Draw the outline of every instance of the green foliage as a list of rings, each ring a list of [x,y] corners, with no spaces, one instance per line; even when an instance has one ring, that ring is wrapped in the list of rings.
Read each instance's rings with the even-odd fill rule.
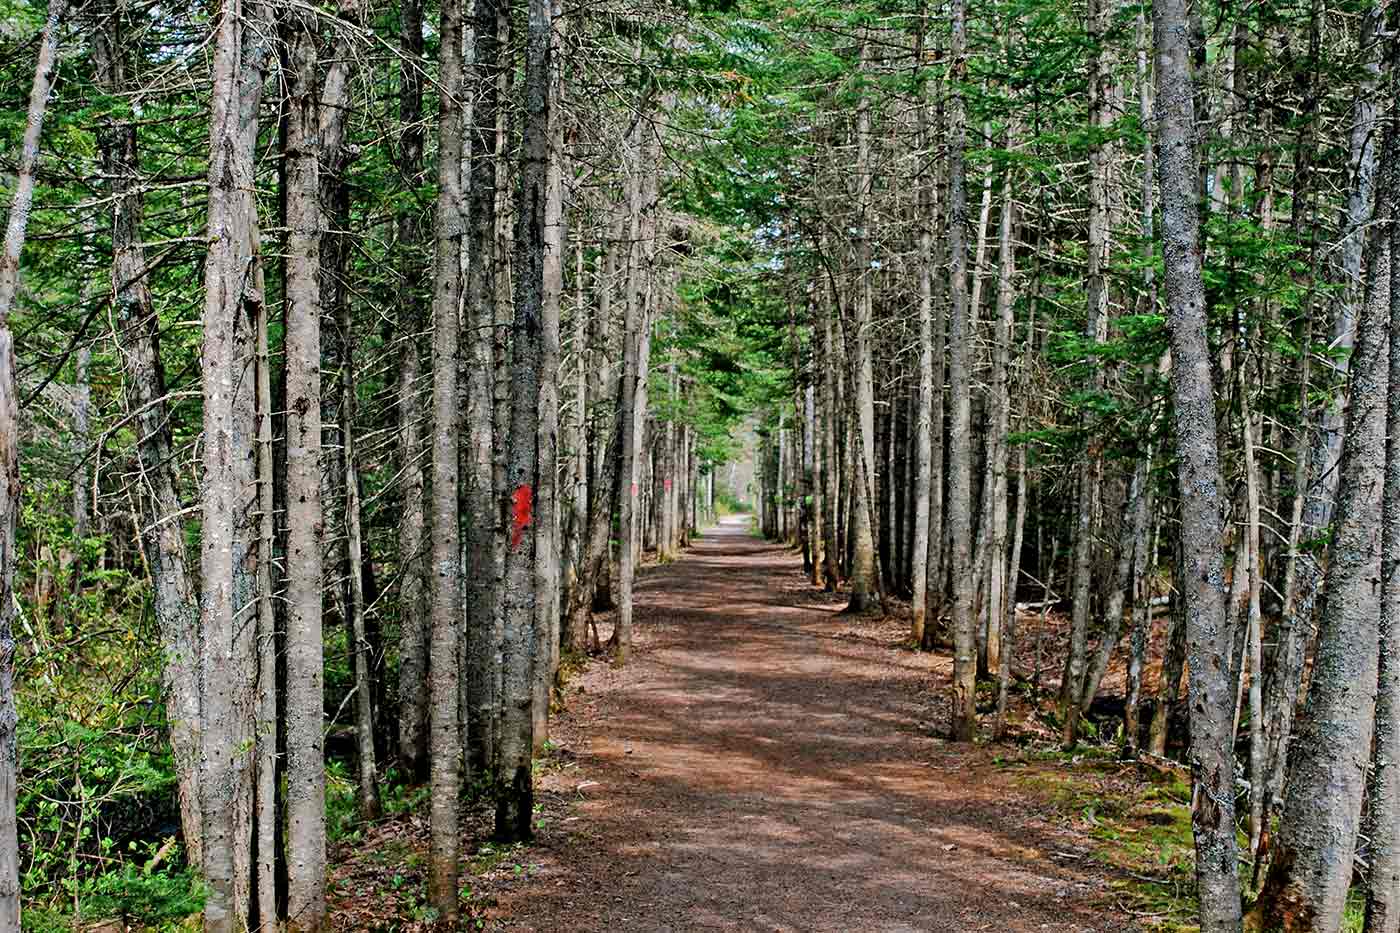
[[[1156,917],[1159,929],[1184,931],[1195,917],[1194,872],[1194,846],[1191,827],[1189,789],[1175,779],[1163,784],[1139,780],[1110,754],[1070,754],[1055,752],[1029,758],[1051,762],[1050,768],[1023,760],[1004,764],[1014,772],[1016,783],[1033,795],[1049,799],[1061,813],[1094,841],[1088,855],[1109,868],[1111,890],[1138,910]]]
[[[71,929],[75,921],[127,916],[161,929],[200,910],[202,896],[178,842],[180,823],[174,764],[168,744],[161,678],[161,649],[147,582],[130,570],[132,554],[112,538],[95,532],[78,539],[70,517],[74,491],[69,475],[72,450],[60,432],[27,437],[16,588],[18,597],[16,676],[19,758],[17,797],[21,883],[28,929]]]
[[[354,842],[363,838],[363,829],[359,823],[356,802],[356,786],[349,773],[348,765],[342,760],[332,759],[327,762],[325,799],[327,838],[333,842]]]
[[[194,872],[188,868],[172,875],[161,872],[149,873],[128,864],[123,869],[105,874],[94,879],[84,900],[83,916],[95,919],[118,917],[138,919],[145,926],[160,927],[179,922],[202,911],[204,898],[200,882]]]
[[[24,930],[34,933],[69,933],[83,923],[116,920],[138,924],[140,929],[154,931],[179,931],[196,929],[198,915],[203,911],[204,899],[202,884],[193,869],[148,871],[128,863],[113,870],[87,879],[79,886],[73,899],[79,906],[75,914],[70,906],[26,905],[23,917]]]

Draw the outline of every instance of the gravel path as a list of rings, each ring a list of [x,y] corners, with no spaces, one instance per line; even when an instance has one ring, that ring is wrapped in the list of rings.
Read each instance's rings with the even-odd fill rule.
[[[575,802],[530,852],[529,874],[497,904],[510,929],[585,931],[1125,931],[1139,928],[1113,904],[1074,832],[994,765],[996,750],[945,743],[948,658],[896,650],[868,634],[879,624],[838,615],[840,601],[810,589],[793,554],[749,536],[746,521],[733,519],[707,533],[680,561],[644,571],[637,590],[638,651],[624,670],[597,663],[574,684],[554,730],[569,765],[543,778],[544,792]]]

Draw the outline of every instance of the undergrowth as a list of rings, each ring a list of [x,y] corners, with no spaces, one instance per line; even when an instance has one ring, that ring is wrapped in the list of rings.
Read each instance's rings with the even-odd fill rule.
[[[1001,764],[1015,773],[1014,783],[1047,800],[1094,842],[1084,856],[1109,869],[1109,895],[1115,906],[1153,928],[1174,933],[1192,929],[1196,912],[1193,845],[1189,809],[1190,789],[1175,772],[1144,778],[1132,763],[1120,761],[1107,749],[1090,748],[1071,755],[1060,752],[1034,752]]]
[[[1119,759],[1114,749],[1090,745],[1072,754],[1059,751],[1034,751],[998,764],[1014,773],[1015,783],[1049,802],[1095,842],[1086,856],[1105,866],[1114,877],[1108,884],[1115,906],[1162,933],[1187,933],[1198,930],[1194,851],[1190,811],[1191,789],[1183,773],[1174,770],[1143,768]],[[1364,922],[1364,897],[1358,888],[1349,895],[1341,933],[1362,933]],[[1248,886],[1251,867],[1241,862],[1241,879]],[[1248,839],[1242,831],[1238,840],[1242,852],[1247,852]],[[1251,889],[1245,892],[1245,909],[1258,893]]]
[[[24,930],[59,931],[96,920],[119,919],[153,930],[174,929],[203,906],[203,892],[178,843],[180,825],[174,764],[168,743],[162,690],[160,641],[146,579],[110,567],[103,537],[74,540],[66,510],[67,487],[37,480],[25,498],[23,523],[31,545],[23,551],[16,582],[22,598],[16,623],[15,681],[20,755],[16,796]]]

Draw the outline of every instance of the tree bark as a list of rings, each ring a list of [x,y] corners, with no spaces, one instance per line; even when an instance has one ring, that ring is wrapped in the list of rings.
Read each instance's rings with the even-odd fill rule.
[[[855,178],[856,224],[859,229],[854,252],[857,289],[854,304],[853,334],[848,337],[853,393],[853,469],[849,477],[852,511],[853,550],[850,577],[851,596],[846,611],[856,613],[870,610],[878,597],[878,586],[873,522],[874,518],[875,424],[872,347],[873,291],[871,262],[872,186],[870,150],[870,104],[868,96],[863,93],[857,105]],[[868,37],[861,44],[861,70],[865,68]]]
[[[322,594],[323,549],[321,376],[321,246],[325,220],[321,203],[317,22],[311,15],[288,16],[287,132],[285,158],[288,255],[286,266],[286,334],[285,341],[287,537],[287,781],[289,881],[288,929],[310,933],[322,929],[325,921],[324,875],[326,870]]]
[[[950,258],[951,330],[949,336],[949,377],[952,407],[950,430],[947,523],[951,543],[952,623],[954,642],[953,705],[951,735],[956,741],[973,741],[976,731],[976,697],[975,690],[977,653],[974,605],[975,583],[969,575],[972,504],[971,471],[971,374],[969,369],[970,317],[967,280],[966,113],[960,85],[966,76],[966,0],[951,0],[950,84],[955,85],[948,104],[949,219],[948,242]]]
[[[121,336],[120,347],[128,409],[135,413],[144,502],[141,540],[152,583],[153,605],[165,654],[161,683],[165,692],[170,741],[176,767],[182,829],[188,859],[193,866],[202,864],[199,776],[198,610],[188,573],[185,534],[172,454],[164,369],[159,347],[159,326],[146,276],[147,260],[140,236],[144,197],[139,186],[138,140],[134,123],[105,124],[98,136],[112,207],[112,253],[111,285]],[[98,80],[106,93],[116,95],[127,91],[120,13],[114,9],[107,12],[103,27],[94,38],[93,55]]]
[[[548,738],[548,717],[559,656],[560,618],[560,515],[557,474],[559,418],[560,303],[563,286],[563,257],[566,249],[564,225],[561,104],[563,89],[559,50],[562,37],[555,25],[564,26],[560,0],[547,0],[552,4],[545,27],[549,44],[546,81],[544,199],[541,238],[540,380],[538,398],[535,585],[537,589],[534,620],[535,663],[533,672],[532,743],[538,749]]]
[[[1182,680],[1186,659],[1186,625],[1184,599],[1179,595],[1183,575],[1180,541],[1174,547],[1172,579],[1173,591],[1170,601],[1168,627],[1165,640],[1165,649],[1152,720],[1149,727],[1148,751],[1158,756],[1165,755],[1170,729],[1170,715],[1180,698]]]
[[[1400,261],[1400,228],[1393,223],[1397,211],[1394,160],[1398,158],[1396,117],[1392,115],[1388,128],[1389,211],[1392,218],[1389,240],[1391,253],[1389,315],[1392,350],[1389,360],[1387,412],[1390,428],[1386,443],[1382,530],[1382,597],[1379,632],[1378,677],[1372,768],[1368,788],[1368,810],[1364,835],[1369,838],[1372,851],[1364,928],[1367,933],[1396,933],[1400,928],[1400,429],[1400,356],[1393,337],[1400,333]]]
[[[20,262],[34,191],[41,133],[54,76],[60,19],[67,10],[67,0],[50,0],[32,84],[13,197],[0,260],[0,929],[20,930],[19,854],[16,815],[18,758],[16,736],[18,719],[14,695],[15,609],[14,578],[20,498],[19,404],[13,338],[7,322],[18,290]]]
[[[255,596],[257,492],[255,471],[256,403],[256,318],[261,304],[256,207],[253,197],[253,171],[261,85],[269,49],[261,7],[233,0],[223,8],[215,33],[212,78],[207,254],[205,268],[204,334],[201,358],[204,402],[200,625],[201,771],[199,780],[204,834],[205,924],[210,932],[238,929],[249,921],[252,890],[253,806],[256,626],[238,624]]]
[[[822,394],[818,409],[822,450],[822,519],[825,590],[834,593],[840,581],[840,560],[841,548],[838,519],[838,492],[836,432],[838,406],[836,389],[837,381],[831,321],[832,311],[824,308],[819,301],[816,306],[820,320],[813,324],[820,334],[821,372],[819,378]]]
[[[525,108],[516,214],[516,289],[512,338],[511,429],[507,458],[508,501],[502,503],[510,517],[502,598],[504,622],[501,758],[497,777],[495,838],[508,843],[532,838],[533,796],[532,772],[534,679],[532,668],[536,658],[536,604],[541,594],[540,563],[552,561],[554,555],[541,553],[544,547],[552,548],[552,529],[542,529],[547,518],[535,511],[535,498],[545,472],[553,484],[553,436],[544,452],[540,448],[540,398],[553,398],[557,367],[549,368],[551,350],[557,358],[558,325],[557,298],[550,322],[547,266],[550,174],[551,62],[552,0],[529,0],[524,96]]]
[[[466,625],[464,652],[466,763],[468,781],[490,778],[495,768],[497,709],[498,649],[495,620],[499,602],[498,556],[503,515],[498,504],[495,473],[495,352],[498,284],[496,280],[497,175],[498,147],[497,120],[499,74],[503,66],[499,0],[480,0],[474,5],[471,71],[472,103],[470,133],[469,237],[465,303],[468,336],[465,410],[467,439],[462,499],[466,532],[464,578]]]
[[[421,374],[419,335],[423,325],[420,294],[409,286],[423,277],[424,267],[416,211],[405,210],[398,219],[398,235],[404,258],[399,312],[401,345],[396,400],[398,421],[397,458],[403,488],[398,541],[400,632],[398,755],[406,773],[416,780],[426,779],[428,767],[427,725],[428,721],[427,654],[428,636],[424,474],[422,462],[422,412],[417,385]],[[419,183],[423,170],[424,133],[421,125],[425,68],[421,0],[404,0],[400,7],[400,80],[398,169],[406,187]]]
[[[1366,774],[1365,750],[1371,747],[1377,689],[1380,557],[1381,505],[1385,469],[1386,403],[1389,383],[1391,251],[1388,224],[1395,215],[1397,194],[1396,152],[1391,133],[1387,157],[1390,161],[1378,200],[1377,220],[1368,254],[1366,297],[1357,329],[1357,346],[1351,362],[1351,383],[1323,611],[1307,697],[1288,758],[1289,776],[1277,843],[1259,903],[1265,930],[1334,932],[1340,929],[1351,875]]]
[[[1014,612],[1014,579],[1008,579],[1007,568],[1009,434],[1011,421],[1010,400],[1010,353],[1014,329],[1015,275],[1015,210],[1011,175],[1008,171],[1005,180],[999,225],[999,249],[991,392],[991,424],[988,438],[984,496],[990,494],[990,527],[986,533],[990,549],[987,603],[986,660],[989,672],[1000,675],[1002,662],[1002,635],[1009,611]]]
[[[641,462],[647,406],[646,401],[650,319],[643,279],[648,276],[648,259],[644,246],[647,227],[642,214],[650,208],[646,199],[647,177],[652,171],[648,134],[655,132],[649,124],[650,114],[644,109],[637,119],[633,163],[629,176],[628,222],[630,227],[624,333],[624,364],[619,403],[623,412],[620,508],[621,549],[618,578],[618,618],[613,638],[618,664],[625,664],[630,653],[633,605],[633,579],[638,559],[644,513],[640,496]]]
[[[1299,474],[1307,485],[1291,533],[1290,562],[1281,623],[1277,631],[1265,693],[1268,783],[1264,795],[1267,817],[1275,799],[1283,795],[1286,760],[1301,691],[1307,651],[1314,637],[1316,608],[1325,569],[1322,554],[1336,496],[1345,404],[1345,386],[1317,408],[1308,411],[1305,383],[1304,411],[1307,433],[1299,440]],[[1365,226],[1371,218],[1378,150],[1375,128],[1380,69],[1380,7],[1372,7],[1363,18],[1359,44],[1366,54],[1362,80],[1358,82],[1353,103],[1348,157],[1349,183],[1342,238],[1333,275],[1343,286],[1333,312],[1329,344],[1339,351],[1329,359],[1334,382],[1345,383],[1354,344],[1356,312],[1364,293],[1361,270]],[[1311,369],[1310,360],[1304,360],[1305,373]]]
[[[1182,515],[1181,534],[1186,570],[1183,580],[1191,682],[1191,762],[1194,782],[1192,817],[1201,933],[1234,933],[1241,925],[1234,815],[1232,709],[1228,671],[1231,639],[1226,627],[1220,477],[1201,260],[1194,102],[1187,30],[1188,19],[1185,0],[1159,0],[1153,7],[1156,55],[1158,164],[1161,190],[1168,333],[1173,360],[1171,379]]]
[[[366,625],[365,551],[355,429],[355,393],[353,327],[348,299],[343,288],[337,288],[336,315],[341,345],[340,374],[340,428],[341,438],[340,465],[345,494],[343,506],[345,561],[347,572],[346,600],[347,644],[351,657],[355,696],[357,787],[357,807],[360,820],[376,820],[381,815],[374,738],[374,710],[372,680],[373,655]],[[343,256],[337,263],[343,273]],[[342,216],[348,222],[348,211]]]
[[[433,406],[431,522],[431,621],[429,657],[430,722],[429,727],[431,802],[430,807],[429,900],[443,922],[452,925],[459,915],[458,864],[460,845],[458,810],[462,751],[459,727],[459,669],[461,594],[459,507],[459,422],[458,417],[459,313],[462,297],[461,249],[465,211],[462,186],[464,68],[463,64],[463,10],[460,0],[443,0],[440,13],[439,124],[438,200],[434,217],[433,304]]]

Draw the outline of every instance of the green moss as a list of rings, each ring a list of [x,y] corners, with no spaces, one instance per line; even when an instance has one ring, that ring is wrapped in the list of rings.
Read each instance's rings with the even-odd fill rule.
[[[1343,917],[1342,928],[1342,933],[1362,933],[1364,927],[1365,911],[1365,894],[1359,889],[1353,888],[1349,893]]]
[[[1192,930],[1196,911],[1193,843],[1188,794],[1176,779],[1164,784],[1145,782],[1126,765],[1107,754],[1087,750],[1072,754],[1056,751],[1032,754],[1014,780],[1021,787],[1052,803],[1057,810],[1081,828],[1093,841],[1087,856],[1117,876],[1110,884],[1115,905],[1132,910],[1146,924],[1162,931]]]

